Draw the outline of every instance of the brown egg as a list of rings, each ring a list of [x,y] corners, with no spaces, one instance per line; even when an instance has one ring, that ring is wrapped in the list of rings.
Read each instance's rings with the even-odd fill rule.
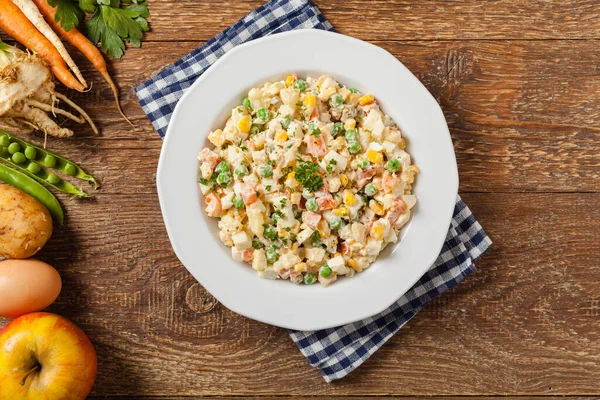
[[[0,263],[0,317],[15,318],[31,312],[40,311],[53,303],[60,293],[62,286],[62,282],[59,274],[53,267],[39,260],[28,259],[24,260],[7,260]]]

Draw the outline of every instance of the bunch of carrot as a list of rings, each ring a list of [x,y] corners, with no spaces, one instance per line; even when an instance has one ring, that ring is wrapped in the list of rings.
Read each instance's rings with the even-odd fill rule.
[[[48,4],[47,0],[0,0],[0,28],[13,38],[45,60],[58,80],[69,88],[83,92],[88,86],[85,80],[56,33],[60,34],[63,38],[84,54],[84,55],[102,75],[108,83],[113,93],[117,107],[121,115],[131,124],[123,112],[119,101],[118,90],[108,73],[106,62],[97,47],[75,28],[65,31],[55,20],[56,8]]]

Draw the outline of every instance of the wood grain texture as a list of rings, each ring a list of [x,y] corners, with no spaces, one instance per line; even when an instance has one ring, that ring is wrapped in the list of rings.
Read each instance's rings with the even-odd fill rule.
[[[90,336],[99,354],[100,370],[94,393],[101,396],[148,395],[304,395],[309,383],[311,395],[435,395],[520,394],[584,395],[600,393],[600,300],[597,289],[600,282],[600,270],[596,268],[600,247],[600,194],[464,194],[465,199],[495,242],[494,251],[478,261],[478,271],[463,283],[428,306],[357,372],[330,386],[320,379],[317,372],[308,366],[285,331],[240,317],[217,303],[194,280],[174,257],[165,233],[155,195],[99,194],[96,202],[85,206],[68,206],[69,222],[40,253],[40,258],[58,267],[64,281],[64,291],[50,310],[74,319]]]
[[[314,1],[339,32],[373,42],[388,50],[415,73],[442,106],[453,137],[461,178],[461,194],[494,241],[493,250],[477,262],[478,271],[450,292],[430,304],[355,373],[329,386],[306,362],[284,330],[242,318],[222,306],[193,279],[173,254],[161,217],[155,186],[155,174],[161,142],[137,103],[133,88],[252,10],[264,1],[156,0],[150,3],[152,29],[141,49],[129,49],[122,60],[112,60],[109,67],[121,89],[124,107],[137,125],[131,129],[116,113],[109,88],[80,56],[75,57],[86,78],[95,83],[90,93],[67,92],[89,112],[102,130],[102,137],[93,137],[87,126],[77,127],[77,137],[67,141],[50,140],[50,148],[78,161],[104,183],[93,201],[72,201],[59,195],[66,209],[67,224],[58,230],[38,257],[56,266],[65,282],[62,294],[50,310],[70,318],[88,333],[99,353],[99,375],[91,398],[186,399],[208,397],[338,398],[442,396],[446,399],[523,399],[558,396],[599,398],[600,388],[600,160],[600,10],[596,0],[464,1],[430,0]]]
[[[533,0],[526,1],[498,0],[480,1],[476,0],[456,1],[432,0],[428,1],[408,0],[363,0],[325,1],[313,1],[338,31],[366,40],[392,40],[523,39],[600,39],[600,19],[596,0]],[[190,0],[159,0],[149,3],[152,14],[152,31],[148,35],[148,39],[166,41],[205,41],[230,25],[264,2],[260,1],[217,1],[205,2]],[[182,25],[191,29],[181,29]],[[177,10],[175,17],[172,10]],[[200,21],[203,27],[198,27]]]
[[[461,180],[461,191],[478,192],[516,191],[573,192],[596,192],[600,190],[600,48],[587,41],[494,41],[426,42],[376,42],[393,54],[415,73],[439,102],[447,118],[455,145]],[[85,126],[77,131],[83,138],[72,141],[68,151],[72,157],[82,160],[105,181],[105,190],[119,193],[144,191],[154,192],[153,180],[147,178],[154,175],[161,143],[139,106],[132,88],[194,48],[194,43],[172,43],[167,47],[162,43],[146,43],[142,49],[132,49],[124,59],[113,63],[114,74],[121,87],[124,107],[137,125],[133,130],[120,118],[113,104],[111,91],[89,68],[87,63],[81,62],[83,73],[93,78],[95,85],[90,93],[69,93],[79,103],[84,104],[102,131],[102,137],[90,139],[91,131]],[[140,157],[123,169],[120,160],[132,153]],[[419,132],[407,132],[408,139]],[[61,146],[60,142],[52,141],[51,146]],[[492,174],[495,179],[481,179]]]

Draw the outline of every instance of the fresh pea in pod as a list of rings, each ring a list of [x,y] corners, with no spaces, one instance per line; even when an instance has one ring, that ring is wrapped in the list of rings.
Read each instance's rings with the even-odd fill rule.
[[[28,160],[42,165],[78,179],[84,180],[93,185],[96,190],[99,186],[98,181],[91,175],[87,173],[75,163],[43,148],[27,142],[4,131],[0,130],[0,145],[7,147],[13,146],[12,151],[9,149],[11,155],[17,152],[22,152]],[[69,192],[71,195],[76,193]],[[3,143],[7,143],[5,146]],[[90,197],[86,195],[85,197]]]
[[[8,151],[0,153],[0,160],[5,162],[18,172],[25,174],[41,183],[52,187],[58,191],[72,195],[79,198],[89,198],[90,196],[82,190],[69,182],[62,179],[57,175],[50,172],[41,166],[50,164],[56,166],[63,162],[61,158],[57,156],[47,153],[43,148],[44,153],[36,149],[32,149],[36,151],[36,160],[28,160],[27,155],[20,151],[22,149],[32,155],[32,150],[26,150],[33,147],[25,142],[21,141],[11,143],[8,147],[13,146],[13,150],[20,149],[12,154]],[[80,171],[75,165],[67,161],[64,166],[57,170],[61,171],[72,176]],[[41,154],[45,154],[42,159]],[[9,134],[5,134],[10,138]]]
[[[47,208],[54,219],[62,225],[64,221],[64,215],[62,207],[54,195],[38,182],[28,176],[5,165],[0,163],[0,180],[19,189],[35,198]]]

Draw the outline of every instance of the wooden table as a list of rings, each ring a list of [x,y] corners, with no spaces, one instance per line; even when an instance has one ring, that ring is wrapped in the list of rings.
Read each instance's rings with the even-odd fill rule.
[[[155,0],[150,4],[152,29],[141,49],[129,49],[123,59],[112,61],[112,72],[120,86],[125,109],[138,126],[132,130],[117,114],[108,88],[87,62],[79,61],[85,75],[96,83],[89,94],[68,93],[88,110],[103,132],[94,138],[88,128],[81,128],[73,140],[50,141],[50,147],[77,160],[103,180],[95,202],[65,202],[68,220],[39,255],[62,272],[64,292],[50,310],[72,319],[88,333],[99,354],[99,373],[92,397],[100,399],[136,396],[175,399],[198,396],[459,396],[600,396],[600,7],[597,0],[464,1],[420,0],[315,2],[339,32],[375,43],[393,53],[418,76],[443,107],[453,137],[461,178],[460,192],[494,241],[493,249],[478,262],[478,271],[456,288],[430,304],[356,372],[333,384],[327,384],[301,355],[284,330],[245,319],[224,308],[191,277],[172,252],[162,220],[155,187],[155,174],[161,142],[137,102],[133,88],[264,2],[256,1]]]

